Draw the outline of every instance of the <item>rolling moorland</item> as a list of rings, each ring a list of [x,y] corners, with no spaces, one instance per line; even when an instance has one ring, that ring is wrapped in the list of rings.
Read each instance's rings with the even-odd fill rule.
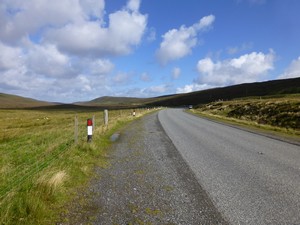
[[[300,78],[294,78],[288,79],[243,84],[200,91],[183,94],[178,94],[148,98],[114,97],[105,96],[84,102],[77,102],[69,104],[46,102],[14,95],[0,94],[0,109],[25,109],[54,110],[63,110],[88,111],[108,109],[114,110],[156,107],[160,106],[169,107],[186,107],[191,105],[196,109],[198,114],[235,119],[241,121],[248,121],[260,126],[266,125],[293,130],[300,130],[300,122]]]
[[[113,97],[106,96],[97,98],[90,101],[81,102],[77,102],[70,104],[54,103],[39,101],[38,100],[0,93],[0,108],[8,108],[12,109],[17,108],[55,108],[59,109],[78,108],[101,108],[116,109],[129,108],[152,107],[158,106],[177,107],[204,104],[220,100],[230,100],[238,98],[273,96],[282,96],[288,94],[295,94],[300,93],[300,78],[294,78],[290,79],[276,80],[271,81],[252,83],[243,84],[225,87],[217,88],[183,94],[178,94],[148,98]]]
[[[191,112],[212,118],[226,119],[238,124],[243,123],[278,131],[299,138],[300,132],[300,78],[280,80],[248,84],[244,84],[189,93],[150,98],[104,97],[85,102],[79,102],[68,104],[45,102],[19,96],[4,94],[0,94],[0,171],[1,175],[0,184],[0,224],[51,224],[60,215],[56,212],[66,210],[68,203],[76,195],[76,191],[87,183],[91,177],[95,166],[105,167],[109,166],[109,154],[110,136],[115,132],[134,119],[151,111],[138,108],[151,108],[156,106],[179,107],[193,105]],[[96,119],[95,133],[92,144],[86,144],[86,119],[92,117],[94,114]],[[109,109],[110,122],[108,128],[103,125],[103,109]],[[78,143],[74,142],[74,117],[78,118],[79,122],[78,133]],[[137,116],[132,117],[132,108],[136,108]]]

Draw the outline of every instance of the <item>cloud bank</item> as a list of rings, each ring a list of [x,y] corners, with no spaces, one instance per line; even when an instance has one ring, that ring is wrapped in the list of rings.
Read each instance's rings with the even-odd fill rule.
[[[274,68],[275,54],[273,50],[270,50],[269,53],[265,54],[261,52],[251,52],[253,53],[243,55],[237,58],[233,58],[221,61],[214,62],[211,58],[207,57],[198,61],[197,66],[197,70],[199,75],[195,82],[199,84],[207,84],[215,86],[220,86],[231,85],[248,82],[253,82],[257,81],[262,80],[264,75]]]
[[[76,93],[80,99],[85,99],[93,91],[99,95],[106,90],[108,78],[115,67],[109,58],[130,54],[141,42],[147,27],[148,16],[139,12],[140,0],[129,0],[125,6],[105,17],[105,0],[54,0],[50,1],[30,0],[3,0],[0,4],[0,70],[1,76],[0,89],[12,91],[18,94],[25,95],[30,92],[32,97],[44,98],[49,101],[49,92],[53,96],[67,96],[66,103]],[[115,77],[116,82],[121,82],[121,77]]]

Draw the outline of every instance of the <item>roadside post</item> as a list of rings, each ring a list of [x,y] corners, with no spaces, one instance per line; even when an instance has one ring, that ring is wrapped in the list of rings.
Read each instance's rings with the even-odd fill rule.
[[[107,126],[108,126],[108,111],[106,108],[104,111],[104,125]]]
[[[91,142],[92,140],[93,127],[93,123],[92,119],[87,119],[87,142]]]

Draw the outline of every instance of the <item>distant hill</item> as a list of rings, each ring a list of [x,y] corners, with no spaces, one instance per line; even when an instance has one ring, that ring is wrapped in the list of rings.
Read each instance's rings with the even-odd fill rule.
[[[146,98],[142,98],[124,97],[118,97],[106,96],[102,96],[104,97],[100,97],[87,102],[78,102],[73,104],[79,105],[98,106],[112,106],[117,105],[122,106],[122,105],[126,106],[131,105],[139,105],[144,104],[144,103],[149,101],[150,100]]]
[[[183,94],[176,94],[172,95],[162,96],[151,98],[139,98],[117,97],[111,97],[107,96],[98,98],[87,102],[75,103],[83,106],[92,106],[105,107],[120,108],[152,106],[164,106],[175,107],[182,106],[203,104],[219,100],[229,100],[237,98],[251,97],[286,94],[300,93],[300,78],[294,78],[292,79],[288,79],[268,81],[264,82],[248,83],[230,86],[226,87],[216,88],[194,92]]]
[[[31,98],[27,98],[15,95],[0,93],[0,108],[4,109],[13,108],[32,108],[36,107],[51,106],[56,104],[54,103],[52,103],[41,101],[36,100]]]
[[[237,98],[254,97],[274,95],[293,94],[300,93],[300,77],[298,78],[287,79],[279,80],[275,80],[263,82],[249,83],[219,88],[216,88],[200,91],[183,94],[180,94],[161,99],[158,97],[156,101],[146,104],[148,105],[159,106],[157,105],[166,106],[173,106],[196,105],[203,104],[219,100],[229,100]]]
[[[113,97],[107,96],[94,99],[90,101],[82,102],[78,102],[71,104],[66,104],[52,103],[40,101],[34,99],[26,98],[14,95],[2,94],[0,92],[0,108],[31,108],[38,107],[64,109],[103,108],[113,109],[145,107],[160,106],[178,107],[179,106],[196,105],[203,104],[219,100],[229,100],[237,98],[254,97],[274,95],[293,94],[300,93],[300,77],[290,79],[276,80],[263,82],[249,83],[219,88],[216,88],[183,94],[177,94],[148,98]]]

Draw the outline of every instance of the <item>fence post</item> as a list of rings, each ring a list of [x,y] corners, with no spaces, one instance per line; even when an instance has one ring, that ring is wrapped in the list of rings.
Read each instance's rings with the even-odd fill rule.
[[[92,125],[93,128],[93,132],[95,129],[95,115],[93,115],[92,120],[93,127]]]
[[[74,135],[74,139],[76,145],[78,142],[78,118],[76,114],[75,116],[75,120]]]
[[[106,108],[104,111],[104,122],[105,126],[108,126],[108,111]]]

